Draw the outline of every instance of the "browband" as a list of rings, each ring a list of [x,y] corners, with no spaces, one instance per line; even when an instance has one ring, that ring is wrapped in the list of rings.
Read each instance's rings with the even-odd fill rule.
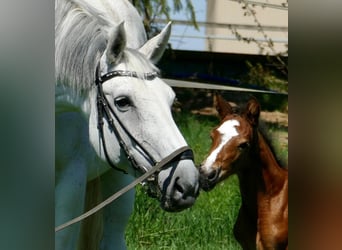
[[[159,74],[156,72],[152,72],[140,74],[134,71],[114,70],[116,71],[112,71],[105,74],[97,77],[98,83],[102,83],[112,78],[121,76],[122,77],[129,77],[140,78],[147,80],[152,80],[156,78]]]

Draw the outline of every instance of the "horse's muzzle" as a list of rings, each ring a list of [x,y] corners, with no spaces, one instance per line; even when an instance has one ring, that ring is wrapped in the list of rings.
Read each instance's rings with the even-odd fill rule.
[[[194,203],[199,194],[199,174],[198,170],[195,166],[193,160],[185,159],[178,162],[172,162],[168,168],[161,171],[158,176],[158,183],[162,191],[162,196],[160,201],[162,209],[171,212],[177,212],[185,209],[191,207]]]

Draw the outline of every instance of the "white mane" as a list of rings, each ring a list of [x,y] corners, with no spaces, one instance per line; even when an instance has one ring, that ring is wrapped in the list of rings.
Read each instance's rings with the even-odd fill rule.
[[[77,91],[88,91],[94,83],[95,69],[106,47],[110,30],[116,23],[120,21],[120,17],[113,11],[108,11],[104,13],[82,0],[56,0],[55,7],[55,64],[56,84],[60,84],[68,86]],[[141,66],[142,62],[134,63],[134,68]]]

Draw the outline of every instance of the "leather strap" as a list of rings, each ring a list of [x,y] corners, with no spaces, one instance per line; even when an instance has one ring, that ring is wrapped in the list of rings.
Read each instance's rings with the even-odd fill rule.
[[[136,179],[131,183],[120,190],[102,202],[90,210],[83,214],[55,228],[55,232],[57,232],[61,230],[86,218],[95,213],[115,200],[136,186],[137,184],[142,182],[153,174],[167,164],[171,162],[178,156],[184,152],[187,151],[192,150],[187,145],[176,150],[168,156],[160,161],[147,172]]]

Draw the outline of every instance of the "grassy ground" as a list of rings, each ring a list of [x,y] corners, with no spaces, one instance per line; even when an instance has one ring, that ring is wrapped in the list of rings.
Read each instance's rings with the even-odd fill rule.
[[[138,186],[137,191],[134,214],[131,216],[129,224],[126,231],[126,239],[129,250],[156,249],[191,249],[200,250],[241,249],[233,236],[232,229],[235,222],[241,201],[238,186],[238,181],[235,175],[224,182],[217,185],[214,190],[208,193],[202,192],[193,207],[179,213],[168,213],[160,209],[158,202],[150,198]],[[213,117],[209,117],[197,116],[189,114],[176,114],[175,119],[187,141],[194,151],[196,166],[204,159],[209,149],[211,142],[209,134],[212,128],[218,124],[218,120]],[[283,154],[287,154],[287,150]]]

